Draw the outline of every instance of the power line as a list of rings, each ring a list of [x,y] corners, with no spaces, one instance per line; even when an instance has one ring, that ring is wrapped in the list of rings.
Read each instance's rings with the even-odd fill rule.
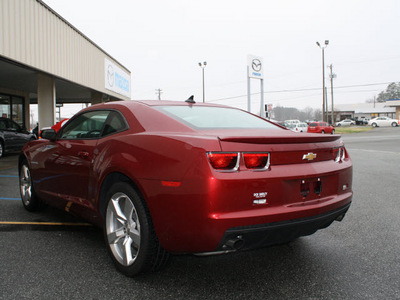
[[[281,93],[294,92],[298,92],[313,91],[320,90],[320,88],[308,88],[306,89],[295,89],[289,90],[285,89],[285,90],[265,91],[264,94]],[[342,89],[358,87],[376,86],[381,85],[386,85],[391,83],[393,82],[384,82],[382,83],[371,83],[358,85],[338,86],[334,88],[337,89]],[[234,99],[243,97],[247,97],[247,93],[246,95],[235,96],[210,100],[208,101],[210,102],[226,100]],[[258,95],[261,93],[259,92],[255,93],[251,93],[251,95]]]

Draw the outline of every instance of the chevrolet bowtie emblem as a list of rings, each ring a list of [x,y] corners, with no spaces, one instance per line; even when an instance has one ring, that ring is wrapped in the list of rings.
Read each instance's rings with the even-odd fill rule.
[[[309,162],[310,161],[316,158],[317,156],[316,154],[312,153],[307,153],[309,154],[304,154],[302,159],[305,160],[306,158]]]

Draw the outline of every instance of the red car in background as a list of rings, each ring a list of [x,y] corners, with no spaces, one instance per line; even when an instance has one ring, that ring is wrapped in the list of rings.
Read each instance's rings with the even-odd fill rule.
[[[65,124],[69,119],[70,118],[66,118],[58,122],[54,125],[51,128],[55,130],[57,133],[61,128],[61,127],[65,125]]]
[[[334,127],[326,122],[316,121],[314,122],[310,122],[308,125],[307,132],[310,133],[319,133],[324,134],[326,133],[330,134],[334,134],[335,132],[335,131]]]
[[[42,139],[27,143],[19,159],[19,179],[22,204],[29,211],[38,210],[44,202],[85,218],[103,228],[108,251],[117,269],[129,277],[146,271],[159,269],[167,260],[169,253],[192,253],[204,255],[256,248],[288,242],[326,227],[336,220],[341,221],[349,208],[352,198],[352,162],[339,135],[302,135],[282,128],[266,120],[239,109],[212,104],[163,101],[122,101],[94,105],[81,111],[69,120],[57,133],[54,129],[44,130]]]
[[[50,127],[46,127],[42,128],[38,133],[39,128],[39,124],[37,124],[37,125],[32,131],[35,135],[36,137],[40,139],[42,138],[42,134],[43,130],[50,129],[50,128],[55,130],[57,133],[61,128],[69,119],[70,118],[66,118],[58,122],[54,125]]]

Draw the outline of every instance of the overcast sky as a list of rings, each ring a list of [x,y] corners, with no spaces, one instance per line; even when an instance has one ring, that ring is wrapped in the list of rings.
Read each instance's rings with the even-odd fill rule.
[[[332,0],[284,0],[274,1],[264,0],[230,1],[212,0],[140,0],[43,0],[53,9],[114,58],[131,71],[132,100],[157,99],[156,89],[162,89],[162,100],[184,100],[194,93],[196,101],[202,101],[202,76],[198,62],[208,62],[205,70],[206,102],[225,104],[243,108],[247,108],[247,56],[251,54],[263,57],[265,102],[277,106],[322,108],[322,52],[315,42],[329,40],[329,44],[325,51],[325,66],[332,64],[337,77],[334,81],[334,103],[363,103],[385,89],[389,82],[400,82],[400,0]],[[259,81],[254,79],[251,83],[253,93],[260,92]],[[254,111],[258,110],[259,96],[252,96]],[[326,67],[326,85],[330,91],[329,69]]]

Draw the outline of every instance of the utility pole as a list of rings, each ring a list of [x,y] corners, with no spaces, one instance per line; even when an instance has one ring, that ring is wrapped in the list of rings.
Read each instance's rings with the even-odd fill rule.
[[[161,100],[161,97],[162,89],[158,88],[160,89],[156,89],[156,96],[158,93],[158,100]]]
[[[327,87],[325,87],[325,88],[324,92],[325,90],[324,96],[325,94],[325,115],[324,117],[326,122],[330,121],[328,119],[328,100],[327,91]]]
[[[334,126],[335,123],[333,117],[334,119],[334,108],[333,91],[333,79],[336,78],[336,74],[333,73],[333,66],[331,63],[329,67],[330,68],[330,72],[331,86],[331,117],[332,125]]]

